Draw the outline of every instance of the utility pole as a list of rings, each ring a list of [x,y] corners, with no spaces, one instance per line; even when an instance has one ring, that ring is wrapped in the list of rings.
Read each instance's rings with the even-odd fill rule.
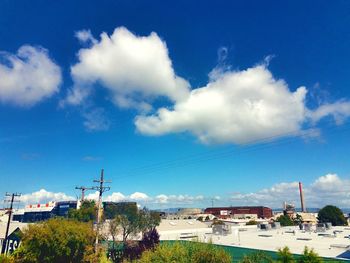
[[[7,193],[5,195],[5,199],[7,197],[11,197],[10,202],[10,208],[8,214],[8,220],[5,235],[2,246],[1,253],[2,254],[4,254],[6,249],[7,243],[7,237],[8,239],[10,225],[12,213],[13,207],[13,205],[15,197],[18,197],[22,195],[18,193],[11,193],[13,194]],[[9,200],[4,200],[7,201]]]
[[[78,187],[79,186],[75,187],[76,188],[74,189],[81,190],[82,194],[81,192],[81,201],[84,201],[85,193],[86,190],[94,190],[94,188],[92,187],[88,187],[82,186]]]
[[[99,191],[98,205],[97,214],[96,234],[95,247],[95,253],[99,252],[98,251],[98,245],[99,231],[101,215],[101,211],[102,199],[103,192],[111,190],[110,189],[110,187],[108,187],[104,186],[104,183],[111,183],[111,181],[108,181],[104,180],[104,169],[102,169],[101,172],[100,178],[101,179],[92,181],[99,184],[100,185],[92,188]]]

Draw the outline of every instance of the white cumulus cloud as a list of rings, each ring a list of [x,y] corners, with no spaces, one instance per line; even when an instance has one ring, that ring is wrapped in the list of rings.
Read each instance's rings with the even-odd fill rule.
[[[318,178],[312,183],[309,185],[304,185],[303,189],[305,202],[307,207],[320,208],[329,204],[336,205],[340,207],[350,207],[350,180],[348,179],[341,178],[336,174],[327,174]],[[276,184],[269,188],[263,189],[259,191],[250,193],[234,193],[230,199],[231,203],[235,205],[247,205],[252,204],[269,206],[279,208],[277,207],[282,207],[282,203],[285,201],[293,203],[298,207],[300,207],[299,187],[297,182],[285,182]]]
[[[291,92],[284,81],[275,79],[264,64],[242,71],[231,71],[224,73],[220,77],[209,83],[204,87],[192,90],[188,98],[175,104],[173,109],[163,108],[159,109],[155,115],[137,117],[135,123],[137,128],[141,133],[151,135],[159,135],[176,132],[190,132],[199,138],[202,143],[242,143],[263,138],[283,135],[288,133],[301,131],[306,113],[306,108],[304,103],[306,92],[306,87],[299,87],[295,92]]]
[[[19,199],[21,203],[26,204],[46,203],[52,201],[61,201],[74,200],[75,198],[64,193],[60,192],[50,192],[44,189],[40,190],[32,193],[21,195]]]
[[[47,51],[42,48],[25,45],[18,49],[17,54],[1,53],[1,58],[3,62],[0,62],[0,102],[4,103],[8,103],[20,106],[31,106],[45,99],[50,97],[59,91],[59,86],[62,80],[61,71],[60,67],[53,62],[50,58]]]
[[[131,201],[132,200],[140,200],[145,201],[149,199],[149,196],[147,194],[139,192],[136,192],[132,194],[130,196]]]
[[[153,32],[148,36],[138,36],[132,33],[123,27],[118,27],[110,37],[107,33],[102,33],[99,41],[93,38],[90,31],[85,30],[77,33],[76,34],[80,41],[92,41],[91,47],[81,49],[78,53],[78,63],[72,66],[71,72],[74,82],[74,87],[70,90],[65,102],[74,105],[81,104],[90,93],[94,84],[99,83],[109,91],[112,97],[113,102],[120,107],[131,108],[137,108],[143,110],[148,110],[152,107],[149,103],[152,99],[162,96],[166,97],[173,101],[177,101],[186,98],[189,93],[189,83],[185,80],[175,74],[168,52],[166,44],[157,34]]]
[[[105,199],[105,201],[118,202],[120,202],[125,200],[128,198],[125,195],[119,192],[113,192],[112,194],[107,196]]]

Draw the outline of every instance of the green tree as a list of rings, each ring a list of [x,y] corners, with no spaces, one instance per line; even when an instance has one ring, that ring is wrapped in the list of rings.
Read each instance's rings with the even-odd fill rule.
[[[73,263],[86,262],[98,262],[95,255],[93,247],[95,238],[95,233],[92,229],[90,224],[73,220],[69,220],[60,218],[56,218],[36,224],[29,225],[23,232],[21,245],[14,253],[15,262],[31,263],[38,262],[44,263],[61,262]]]
[[[279,222],[280,222],[281,226],[293,226],[294,224],[294,223],[288,215],[282,215],[278,217],[276,221]]]
[[[120,231],[122,235],[124,244],[130,236],[135,236],[141,232],[143,233],[148,232],[155,229],[159,225],[160,221],[160,217],[159,213],[147,210],[148,209],[139,210],[133,206],[125,206],[119,215],[118,213],[113,220],[111,220],[109,225],[112,237],[116,231]]]
[[[175,262],[178,263],[219,263],[232,263],[232,258],[223,248],[219,248],[219,247],[212,244],[196,242],[180,242],[178,241],[173,243],[163,243],[157,246],[154,251],[150,250],[145,251],[142,255],[139,261],[141,263],[150,263],[154,262],[171,263]]]
[[[96,201],[84,200],[81,204],[80,208],[78,209],[70,209],[68,213],[68,218],[83,222],[92,222],[96,220],[97,212],[97,208],[95,202]]]
[[[249,254],[244,256],[240,263],[272,263],[273,261],[271,257],[267,254],[265,252],[259,251],[258,252],[252,253]]]
[[[299,258],[297,262],[300,263],[322,263],[322,260],[318,255],[313,249],[309,250],[307,246],[306,248],[305,246],[304,251],[300,258]]]
[[[255,220],[250,220],[250,221],[245,224],[247,225],[256,225],[259,223]]]
[[[140,219],[143,224],[142,228],[142,232],[148,232],[154,230],[160,224],[161,218],[159,212],[149,210],[145,208],[140,212],[139,212],[141,219]]]
[[[199,216],[197,219],[197,220],[202,222],[204,220],[203,216]]]
[[[277,262],[280,263],[294,263],[295,261],[293,256],[288,247],[287,246],[281,249],[282,248],[280,248],[277,253]]]
[[[340,226],[347,225],[347,222],[345,218],[343,213],[338,207],[330,205],[328,205],[324,207],[318,212],[318,220],[320,223],[324,223],[331,222],[333,226]]]
[[[301,225],[303,223],[303,219],[301,215],[300,214],[296,214],[295,218],[293,218],[293,221],[294,225]]]

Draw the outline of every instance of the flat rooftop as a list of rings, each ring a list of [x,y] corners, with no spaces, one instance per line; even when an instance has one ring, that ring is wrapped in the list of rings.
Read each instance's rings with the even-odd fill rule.
[[[195,225],[191,228],[188,223],[181,222],[175,227],[177,231],[171,231],[172,227],[168,227],[159,229],[161,240],[182,240],[187,238],[182,232],[181,234],[180,226],[185,225],[186,227],[183,232],[188,236],[195,237],[204,242],[212,241],[215,244],[239,247],[272,251],[276,251],[284,246],[288,246],[293,254],[301,254],[306,246],[315,250],[321,257],[340,258],[350,259],[350,227],[335,227],[325,232],[318,233],[301,231],[298,227],[284,227],[279,229],[265,230],[260,230],[255,226],[232,226],[232,234],[224,235],[217,235],[211,234],[211,228],[203,229],[204,225]],[[334,231],[338,231],[335,237]]]

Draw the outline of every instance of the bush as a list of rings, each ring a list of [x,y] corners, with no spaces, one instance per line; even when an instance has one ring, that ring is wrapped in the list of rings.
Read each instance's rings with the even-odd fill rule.
[[[0,263],[13,263],[15,262],[11,256],[3,255],[0,254]],[[1,246],[0,248],[1,250]]]
[[[277,253],[277,262],[282,263],[294,263],[295,261],[292,254],[289,249],[288,247],[284,247],[283,249],[279,249]]]
[[[338,207],[330,205],[327,205],[320,210],[318,214],[318,220],[320,223],[324,223],[331,222],[333,226],[340,226],[347,225],[347,222],[345,218],[343,213]]]
[[[231,256],[223,249],[211,244],[205,243],[184,241],[182,242],[177,241],[173,243],[163,243],[156,247],[154,251],[149,250],[144,252],[139,262],[142,263],[158,262],[167,263],[177,262],[178,263],[209,263],[231,263],[232,261]]]
[[[257,225],[258,223],[258,222],[254,220],[250,220],[250,221],[245,224],[248,225]]]
[[[160,237],[156,229],[155,228],[143,234],[143,237],[141,241],[140,240],[140,245],[143,249],[144,250],[154,250],[159,243],[160,241],[159,239]]]
[[[94,251],[95,232],[91,229],[91,224],[65,219],[57,218],[36,224],[30,225],[23,232],[21,245],[14,253],[15,262],[23,262],[27,263],[36,262],[46,263],[53,262],[96,262],[96,257]]]
[[[321,259],[316,252],[313,251],[313,249],[309,250],[306,246],[304,250],[304,251],[300,258],[298,259],[298,263],[322,263],[322,261]]]
[[[294,224],[294,223],[291,218],[287,215],[282,215],[278,217],[276,221],[279,222],[280,222],[281,226],[293,226]]]
[[[260,251],[253,253],[244,256],[240,263],[272,263],[273,261],[271,257],[264,252]]]

